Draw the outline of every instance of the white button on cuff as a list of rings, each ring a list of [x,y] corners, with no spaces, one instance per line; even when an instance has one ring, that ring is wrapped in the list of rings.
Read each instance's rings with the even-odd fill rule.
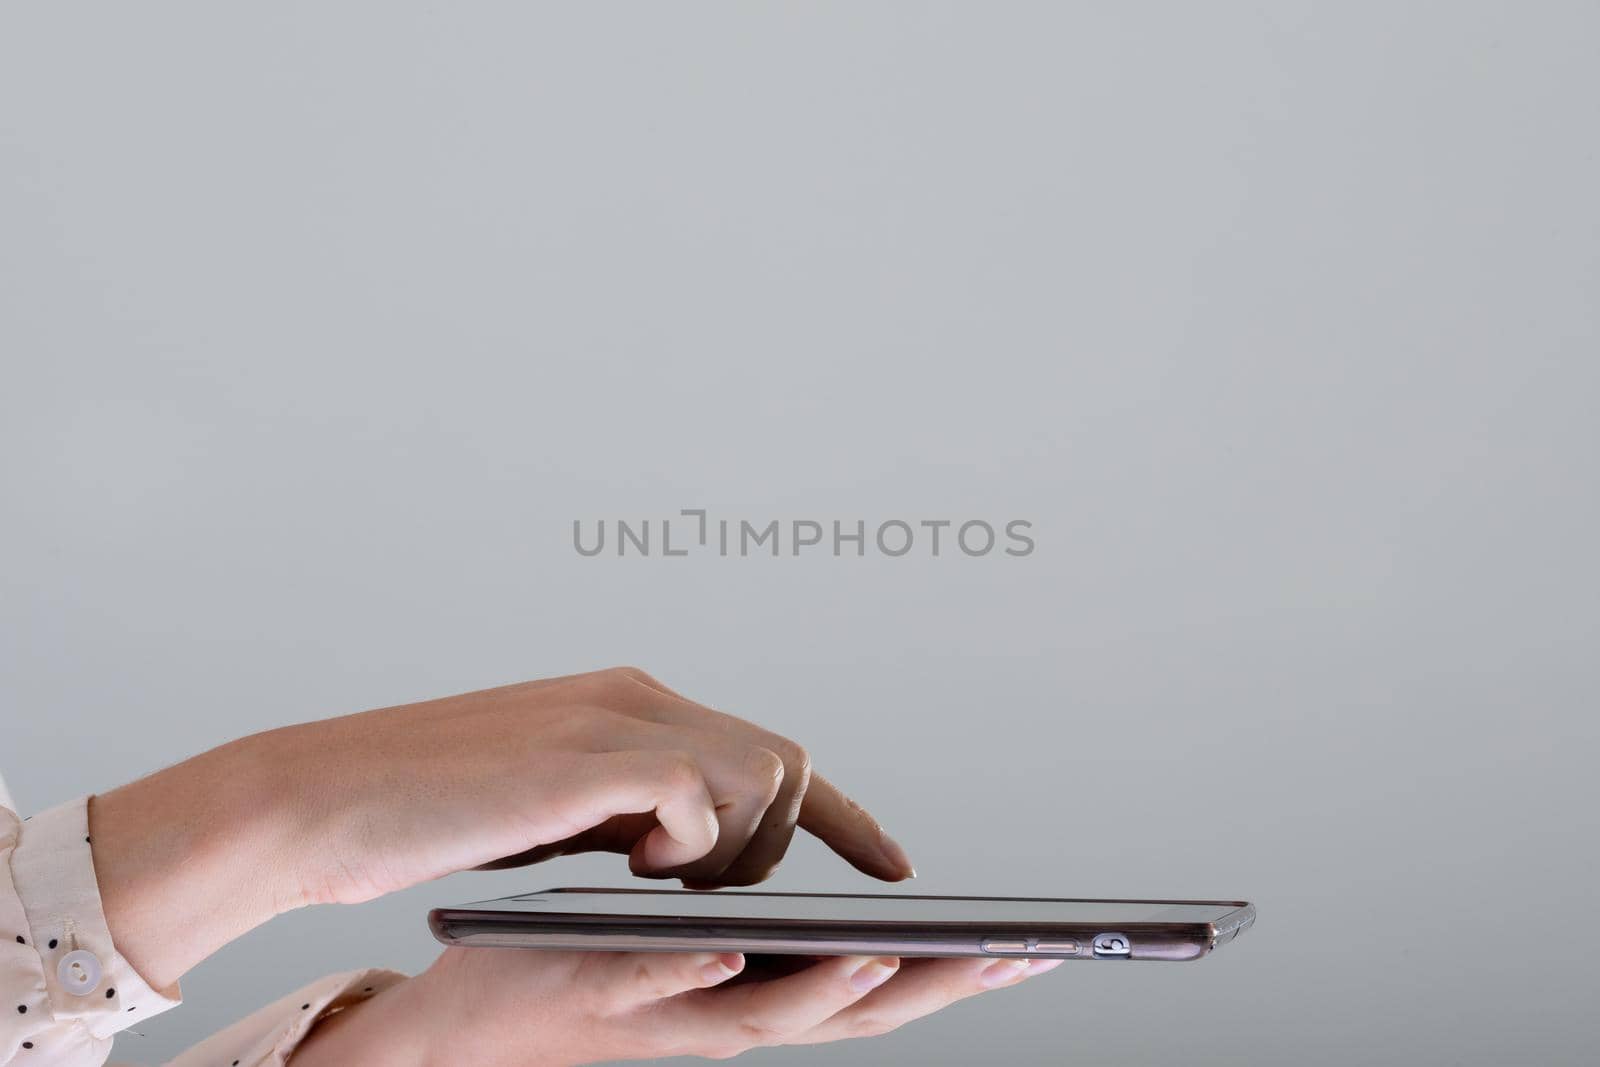
[[[85,950],[75,950],[62,957],[58,964],[57,975],[59,983],[65,991],[76,996],[86,996],[92,993],[99,985],[102,975],[101,963],[93,953]]]

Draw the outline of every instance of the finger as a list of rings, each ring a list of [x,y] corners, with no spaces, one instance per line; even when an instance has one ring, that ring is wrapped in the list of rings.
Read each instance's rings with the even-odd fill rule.
[[[785,774],[784,762],[768,749],[750,747],[737,757],[737,770],[725,778],[720,773],[712,788],[719,826],[719,838],[716,846],[701,859],[667,872],[669,876],[683,879],[686,884],[728,884],[726,873],[758,833],[768,810],[781,789]]]
[[[710,852],[689,864],[649,871],[651,877],[677,877],[688,883],[718,883],[723,872],[743,852],[781,788],[786,773],[784,761],[773,751],[713,732],[681,725],[664,725],[647,721],[635,721],[620,740],[623,744],[644,748],[680,748],[692,753],[710,790],[719,824],[718,843]]]
[[[741,851],[716,878],[717,884],[731,886],[749,886],[765,881],[783,860],[792,841],[812,776],[809,756],[798,745],[775,737],[773,751],[779,752],[784,768],[782,780]]]
[[[634,751],[579,757],[574,768],[576,780],[564,793],[564,802],[560,807],[565,823],[564,832],[551,833],[547,839],[562,840],[602,824],[616,816],[653,812],[658,825],[637,841],[630,852],[630,865],[637,871],[669,867],[693,861],[711,851],[717,842],[718,828],[714,802],[695,760],[688,753],[667,751]]]
[[[770,751],[783,762],[783,775],[762,816],[742,848],[725,868],[709,876],[699,871],[688,883],[709,887],[719,885],[751,885],[765,880],[782,860],[792,839],[811,777],[809,755],[797,744],[745,721],[677,696],[658,684],[623,675],[624,686],[612,693],[610,707],[629,715],[678,730],[687,729]]]
[[[741,973],[745,967],[745,957],[739,953],[622,953],[595,953],[601,961],[597,983],[620,1006],[633,1007],[667,999],[692,990],[704,989],[719,985]]]
[[[915,870],[904,850],[889,836],[869,813],[822,776],[813,775],[798,816],[799,825],[818,838],[836,853],[862,872],[886,881],[899,881],[915,876]]]
[[[896,958],[832,957],[793,975],[757,983],[725,986],[687,995],[680,1003],[713,1055],[730,1055],[754,1046],[786,1044],[822,1024],[892,978],[900,965]]]
[[[1014,985],[1031,975],[1050,970],[1064,961],[1056,960],[925,959],[908,961],[892,980],[795,1039],[793,1043],[814,1043],[881,1035],[961,1000],[986,991]]]

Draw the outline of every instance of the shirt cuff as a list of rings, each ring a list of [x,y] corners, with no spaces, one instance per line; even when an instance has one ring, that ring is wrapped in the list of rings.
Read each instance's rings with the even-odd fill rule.
[[[240,1067],[280,1067],[288,1062],[295,1050],[320,1020],[406,980],[405,975],[389,970],[373,969],[330,975],[286,997],[214,1035],[169,1062],[168,1067],[213,1067],[218,1064],[234,1064]]]
[[[178,1005],[182,999],[177,985],[157,992],[117,951],[106,923],[94,870],[88,826],[87,796],[38,814],[22,824],[19,841],[10,858],[11,877],[29,929],[31,943],[39,955],[49,1010],[57,1022],[74,1021],[96,1039],[104,1040],[127,1027]]]

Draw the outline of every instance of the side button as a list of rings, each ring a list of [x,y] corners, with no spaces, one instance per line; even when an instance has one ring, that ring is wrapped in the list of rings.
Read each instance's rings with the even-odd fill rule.
[[[1080,947],[1077,941],[1066,940],[1068,941],[1038,941],[1035,945],[1035,951],[1042,953],[1048,953],[1070,955],[1077,955]]]
[[[1131,943],[1127,935],[1120,933],[1108,932],[1097,935],[1093,942],[1093,952],[1096,957],[1107,958],[1128,957],[1131,953]]]

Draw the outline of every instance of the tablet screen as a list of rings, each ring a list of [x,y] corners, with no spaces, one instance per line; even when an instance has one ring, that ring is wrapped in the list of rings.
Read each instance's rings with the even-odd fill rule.
[[[886,895],[841,896],[719,892],[595,890],[534,893],[473,905],[484,910],[617,916],[811,920],[874,923],[910,923],[1033,922],[1069,924],[1214,923],[1238,908],[1232,903],[933,897]]]

